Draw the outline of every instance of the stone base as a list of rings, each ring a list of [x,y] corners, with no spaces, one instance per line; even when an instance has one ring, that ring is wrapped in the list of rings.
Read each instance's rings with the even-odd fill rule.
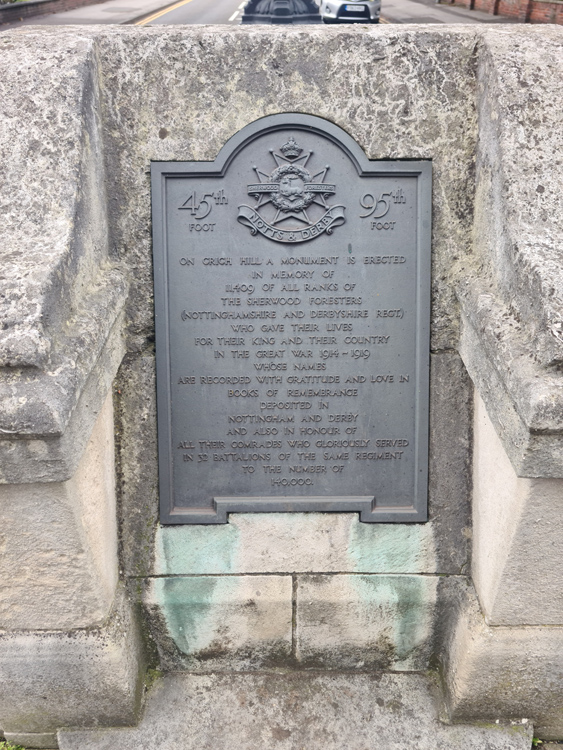
[[[58,736],[60,750],[138,750],[155,747],[161,750],[199,750],[210,747],[216,750],[268,750],[275,748],[286,750],[364,750],[369,747],[389,750],[529,750],[532,737],[532,725],[444,725],[439,720],[436,697],[437,691],[432,679],[420,674],[342,673],[294,672],[258,674],[170,674],[157,683],[149,696],[145,715],[139,727],[131,729],[61,730]]]
[[[430,667],[437,643],[451,628],[459,607],[465,606],[467,584],[462,576],[341,574],[195,576],[164,576],[149,579],[145,587],[143,602],[151,635],[158,648],[161,669],[166,672],[270,671],[277,669],[304,669],[423,671]]]
[[[10,741],[31,748],[54,748],[55,732],[62,726],[99,726],[134,725],[137,721],[142,689],[142,665],[140,636],[132,608],[120,592],[111,616],[105,625],[97,628],[70,631],[23,631],[0,634],[0,715],[5,736]]]
[[[536,735],[547,740],[563,740],[563,707],[561,681],[563,670],[563,628],[559,626],[527,626],[519,627],[487,626],[477,603],[474,599],[459,618],[450,647],[445,674],[449,715],[456,721],[471,721],[475,719],[493,721],[498,717],[526,717],[534,726]]]

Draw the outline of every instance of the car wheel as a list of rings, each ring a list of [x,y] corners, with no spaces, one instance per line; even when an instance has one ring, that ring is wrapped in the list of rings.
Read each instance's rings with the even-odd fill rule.
[[[335,20],[331,19],[324,18],[322,19],[324,24],[333,24]]]

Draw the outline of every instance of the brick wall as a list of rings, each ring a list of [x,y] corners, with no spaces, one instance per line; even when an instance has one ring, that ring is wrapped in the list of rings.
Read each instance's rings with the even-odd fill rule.
[[[497,14],[519,18],[522,11],[525,13],[528,5],[528,0],[499,0]]]
[[[522,22],[537,23],[563,24],[563,0],[456,0],[455,5],[496,15],[517,18]]]
[[[474,4],[472,9],[492,14],[496,14],[496,5],[498,4],[498,0],[474,0]]]
[[[543,2],[540,0],[532,0],[529,15],[529,21],[532,23],[542,23],[563,24],[563,2]]]

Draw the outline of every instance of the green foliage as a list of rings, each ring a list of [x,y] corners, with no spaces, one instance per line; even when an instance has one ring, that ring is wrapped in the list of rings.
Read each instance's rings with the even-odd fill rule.
[[[0,741],[0,750],[24,750],[26,749],[19,745],[14,745],[6,741]]]
[[[533,749],[534,748],[536,748],[540,746],[543,742],[542,740],[536,737],[533,737],[532,742]]]

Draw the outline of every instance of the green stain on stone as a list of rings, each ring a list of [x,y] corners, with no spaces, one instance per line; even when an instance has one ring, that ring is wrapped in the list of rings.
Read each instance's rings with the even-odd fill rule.
[[[161,527],[157,530],[155,571],[156,575],[168,575],[227,574],[232,573],[237,556],[239,543],[239,532],[235,525],[225,524],[216,526],[187,526]]]
[[[428,643],[432,630],[433,613],[435,606],[437,581],[433,578],[422,576],[390,575],[360,575],[351,577],[352,586],[363,610],[365,623],[369,627],[370,619],[379,626],[380,634],[371,647],[376,650],[384,649],[387,653],[380,656],[389,656],[389,665],[409,659],[416,658]]]
[[[397,576],[391,580],[397,597],[397,618],[395,624],[395,634],[396,652],[398,660],[404,660],[426,644],[431,634],[432,628],[432,614],[435,603],[435,582],[420,576]]]
[[[205,646],[209,638],[209,624],[218,579],[212,577],[180,578],[162,578],[154,580],[154,595],[166,622],[169,635],[174,641],[179,649],[186,654],[192,654]]]
[[[434,547],[430,525],[384,524],[368,524],[359,522],[351,525],[348,547],[348,553],[353,565],[353,569],[359,572],[377,572],[402,573],[433,572],[435,564]]]

